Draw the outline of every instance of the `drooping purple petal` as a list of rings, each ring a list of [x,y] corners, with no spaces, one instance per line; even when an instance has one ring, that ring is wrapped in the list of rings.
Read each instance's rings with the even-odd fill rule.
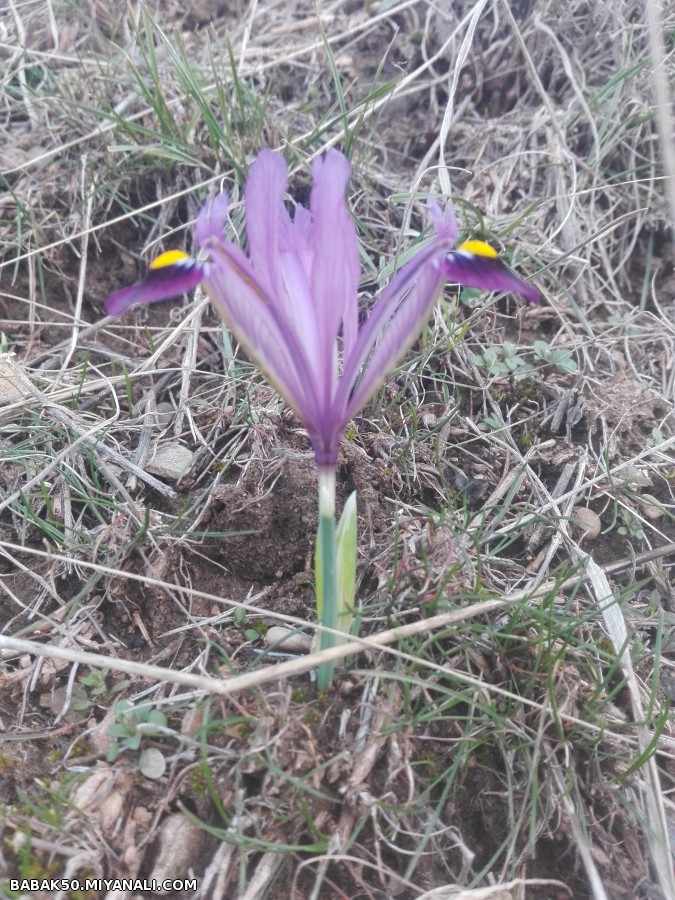
[[[433,241],[395,275],[375,303],[368,319],[362,328],[353,356],[346,361],[337,405],[345,404],[344,416],[348,421],[363,406],[383,382],[412,343],[429,316],[443,283],[443,276],[440,270],[440,262],[444,241],[443,237]],[[347,396],[345,389],[350,384],[352,389],[351,396]],[[363,368],[359,381],[359,371]]]
[[[447,254],[441,265],[442,275],[451,282],[487,291],[510,292],[521,296],[529,303],[537,305],[540,301],[540,294],[536,288],[516,275],[500,258],[473,253],[460,248]]]
[[[429,211],[435,233],[433,239],[396,273],[373,306],[367,319],[363,325],[351,353],[345,358],[342,378],[333,405],[334,415],[345,419],[344,425],[361,408],[384,381],[397,362],[409,347],[427,318],[439,292],[443,277],[439,267],[441,258],[454,246],[458,230],[454,212],[449,205],[445,215],[434,201],[429,202]]]
[[[116,316],[138,304],[149,304],[176,297],[193,290],[203,278],[204,268],[201,264],[190,258],[172,264],[149,269],[144,279],[136,284],[122,289],[109,296],[105,305],[106,314]]]

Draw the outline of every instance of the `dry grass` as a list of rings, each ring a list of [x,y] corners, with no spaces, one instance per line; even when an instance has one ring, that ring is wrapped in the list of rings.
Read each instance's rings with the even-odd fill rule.
[[[0,874],[21,878],[197,877],[199,887],[173,896],[255,898],[650,898],[675,896],[671,850],[675,737],[669,712],[675,656],[674,521],[675,277],[651,60],[662,54],[657,89],[673,82],[673,16],[651,31],[641,5],[476,2],[277,3],[134,6],[11,1],[0,19],[0,309],[3,336],[0,360],[0,809]],[[361,642],[338,649],[347,662],[334,693],[318,697],[308,676],[319,655],[290,655],[264,641],[274,623],[312,634],[313,468],[301,427],[251,368],[201,298],[103,319],[105,295],[136,278],[150,256],[169,246],[191,247],[191,224],[202,197],[222,181],[233,195],[233,228],[242,226],[237,201],[249,161],[262,145],[282,148],[293,169],[292,195],[305,200],[309,158],[331,145],[345,148],[354,163],[350,200],[362,238],[365,299],[419,236],[427,195],[450,195],[466,231],[491,241],[542,287],[546,300],[539,309],[518,309],[516,301],[448,293],[408,359],[347,435],[339,477],[341,495],[357,488],[360,507]],[[182,479],[169,478],[157,467],[156,450],[179,445],[190,462]],[[63,889],[63,898],[107,895]]]

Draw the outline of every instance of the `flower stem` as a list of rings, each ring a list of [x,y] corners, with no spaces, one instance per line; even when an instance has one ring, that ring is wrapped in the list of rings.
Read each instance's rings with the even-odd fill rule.
[[[318,476],[319,490],[319,520],[315,558],[317,609],[319,623],[327,628],[338,629],[338,588],[337,565],[337,544],[335,514],[335,469],[320,467]],[[331,682],[335,666],[334,662],[320,664],[318,669],[317,686],[320,691],[326,690]],[[337,639],[335,635],[321,630],[319,634],[319,649],[324,649],[334,646]]]

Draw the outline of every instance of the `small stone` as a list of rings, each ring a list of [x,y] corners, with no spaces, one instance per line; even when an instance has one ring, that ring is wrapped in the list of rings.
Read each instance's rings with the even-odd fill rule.
[[[38,700],[40,706],[48,710],[52,715],[56,716],[62,713],[65,704],[69,701],[69,706],[64,716],[64,722],[75,722],[83,717],[83,711],[72,708],[74,703],[84,703],[89,699],[84,686],[76,682],[71,688],[69,697],[67,685],[60,685],[49,691],[40,694]]]
[[[654,521],[664,516],[665,509],[660,502],[650,494],[643,494],[641,497],[639,502],[642,513],[649,520]]]
[[[156,413],[157,424],[163,427],[171,423],[175,413],[173,405],[165,400],[157,404]]]
[[[575,506],[572,510],[570,517],[570,522],[580,528],[582,532],[578,542],[582,542],[585,539],[592,540],[596,539],[599,535],[601,531],[601,520],[598,514],[588,508],[579,506]]]
[[[151,780],[158,780],[163,776],[166,770],[166,761],[164,755],[156,748],[151,747],[144,750],[140,755],[138,764],[140,772],[147,778]]]
[[[265,636],[265,641],[268,647],[285,652],[298,653],[308,653],[311,648],[311,638],[309,635],[293,631],[281,626],[271,626],[268,630]]]
[[[182,719],[180,728],[181,734],[186,735],[191,737],[195,737],[201,728],[203,721],[203,712],[199,707],[195,706],[189,708],[185,713]]]
[[[9,403],[15,401],[26,394],[30,393],[31,387],[31,383],[24,371],[23,366],[14,359],[15,354],[12,352],[0,355],[0,401]]]
[[[177,482],[186,474],[190,467],[194,458],[194,453],[182,444],[174,443],[157,448],[154,455],[145,467],[147,472]]]
[[[156,857],[150,878],[159,882],[186,877],[199,856],[203,845],[204,832],[179,812],[168,816],[161,824],[156,849]],[[162,895],[169,892],[163,888],[156,892]]]
[[[78,809],[96,825],[106,837],[110,837],[118,828],[121,820],[125,817],[129,804],[129,793],[135,780],[132,771],[115,770],[106,764],[101,764],[74,792],[72,799],[73,806]]]

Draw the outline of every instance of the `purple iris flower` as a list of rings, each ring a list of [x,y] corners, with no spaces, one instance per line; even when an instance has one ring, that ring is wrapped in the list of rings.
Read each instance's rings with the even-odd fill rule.
[[[519,293],[531,302],[538,302],[538,291],[516,276],[487,244],[472,240],[454,250],[458,227],[451,210],[445,217],[435,203],[428,207],[435,232],[421,250],[394,275],[372,306],[364,323],[359,328],[358,295],[360,268],[357,231],[344,201],[351,165],[341,153],[333,149],[313,160],[313,181],[309,210],[298,204],[292,217],[284,204],[288,173],[282,155],[263,149],[251,165],[244,195],[248,255],[223,235],[229,199],[223,192],[200,211],[195,228],[196,241],[208,258],[201,263],[176,250],[158,256],[143,281],[109,296],[105,311],[114,316],[139,303],[152,303],[187,292],[201,284],[229,329],[306,426],[320,469],[332,469],[336,465],[340,440],[350,419],[363,407],[405,353],[428,318],[445,280],[474,287]]]

